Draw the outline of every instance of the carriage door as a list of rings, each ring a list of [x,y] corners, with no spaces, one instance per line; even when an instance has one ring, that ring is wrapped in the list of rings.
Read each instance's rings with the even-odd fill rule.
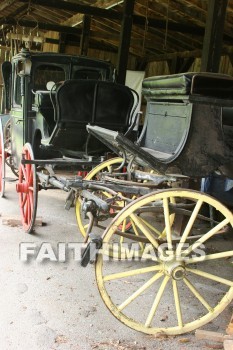
[[[24,63],[19,61],[13,63],[12,72],[12,97],[11,120],[12,120],[11,127],[11,145],[14,165],[18,167],[20,162],[23,144],[25,143],[25,118],[24,114],[25,106],[24,107],[25,101],[25,95],[24,91],[25,89],[23,69]]]

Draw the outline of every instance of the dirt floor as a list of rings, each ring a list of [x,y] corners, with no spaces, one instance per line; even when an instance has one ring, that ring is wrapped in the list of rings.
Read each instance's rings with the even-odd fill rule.
[[[104,304],[98,292],[95,280],[94,265],[89,265],[85,268],[71,258],[64,262],[39,262],[32,258],[29,262],[20,261],[19,252],[19,247],[22,242],[34,243],[37,247],[44,242],[51,243],[56,249],[58,242],[82,242],[76,223],[74,208],[69,211],[64,211],[64,204],[65,194],[57,190],[51,191],[41,191],[39,195],[38,214],[46,225],[36,227],[36,232],[32,235],[25,234],[20,226],[12,227],[0,224],[0,279],[1,283],[0,294],[0,350],[105,350],[138,350],[147,349],[170,350],[219,349],[223,348],[221,343],[196,340],[194,332],[177,337],[151,336],[137,332],[125,326],[112,316]],[[18,200],[15,190],[15,183],[8,183],[6,187],[6,198],[0,200],[0,211],[2,218],[11,215],[19,215]],[[214,320],[202,329],[224,333],[232,313],[232,304]]]

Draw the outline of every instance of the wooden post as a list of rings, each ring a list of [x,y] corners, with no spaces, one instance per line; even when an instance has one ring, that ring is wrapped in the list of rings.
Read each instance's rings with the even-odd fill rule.
[[[208,9],[206,25],[203,46],[201,64],[201,71],[212,72],[219,72],[219,66],[221,57],[224,27],[224,25],[228,0],[209,0],[208,5]]]
[[[67,34],[65,33],[60,33],[59,36],[59,50],[58,48],[59,53],[65,53],[66,39]]]
[[[120,42],[118,53],[118,60],[117,67],[118,75],[117,82],[121,84],[125,84],[127,66],[128,60],[128,56],[131,36],[132,22],[134,7],[135,0],[125,0],[124,3],[123,16],[121,25]]]
[[[85,15],[83,21],[83,29],[81,37],[80,46],[80,55],[82,55],[87,56],[88,52],[89,42],[90,35],[91,21],[91,16],[87,15]]]

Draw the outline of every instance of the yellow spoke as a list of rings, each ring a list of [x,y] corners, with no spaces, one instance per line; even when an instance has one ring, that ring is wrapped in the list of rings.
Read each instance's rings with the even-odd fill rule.
[[[126,219],[124,219],[122,227],[122,232],[125,232],[126,226]]]
[[[175,303],[177,318],[179,327],[183,328],[183,322],[181,308],[179,295],[178,291],[177,284],[176,280],[172,279],[173,291]]]
[[[213,312],[213,310],[209,304],[208,303],[197,290],[187,278],[184,278],[183,280],[184,282],[190,290],[194,295],[202,304],[209,312]]]
[[[157,240],[154,237],[148,228],[142,222],[136,215],[132,213],[130,216],[133,222],[135,223],[148,239],[154,247],[159,248],[159,244]]]
[[[157,309],[163,294],[167,284],[170,278],[169,276],[165,276],[163,281],[160,287],[156,296],[153,304],[146,321],[145,324],[146,327],[150,327],[152,321]]]
[[[187,238],[188,237],[191,230],[201,207],[203,203],[203,201],[202,200],[198,200],[193,211],[191,216],[186,226],[182,236],[180,240],[180,242],[177,248],[176,253],[178,255],[180,255],[182,247],[183,247],[183,243],[185,243]]]
[[[164,273],[158,272],[157,274],[150,279],[136,291],[128,298],[117,308],[121,311],[127,306],[141,294],[160,278],[163,274]]]
[[[107,198],[112,198],[112,194],[109,193],[105,191],[103,191],[102,194],[103,195]]]
[[[122,232],[125,232],[126,226],[126,219],[124,219],[122,226]],[[120,237],[120,243],[122,244],[124,241],[124,237]]]
[[[161,236],[161,232],[154,227],[141,217],[140,216],[140,220],[151,230],[154,231],[157,235]]]
[[[168,198],[164,198],[163,200],[164,214],[165,223],[166,235],[168,246],[168,250],[172,250],[172,242],[171,227],[170,222],[169,209]]]
[[[227,251],[225,252],[217,253],[205,255],[198,257],[191,258],[186,260],[185,263],[188,264],[196,263],[205,261],[219,259],[223,258],[232,257],[233,255],[233,251]]]
[[[136,236],[139,236],[138,230],[137,230],[136,226],[132,220],[130,218],[130,221],[132,225],[134,232]],[[139,245],[141,248],[142,250],[144,247],[143,242],[142,244],[140,241]]]
[[[128,271],[117,273],[112,274],[104,276],[103,280],[104,282],[117,279],[128,277],[140,274],[142,274],[150,272],[157,271],[161,270],[161,266],[159,265],[155,266],[152,266],[144,268],[131,270],[132,271]]]
[[[200,270],[195,269],[186,268],[186,270],[192,273],[197,275],[214,281],[217,282],[227,285],[231,287],[233,287],[233,281],[228,280],[224,278],[220,277],[217,276]]]
[[[175,214],[170,214],[169,217],[170,226],[172,226],[173,222],[174,222]],[[166,237],[166,228],[164,228],[164,229],[159,237],[159,239],[162,239]],[[175,204],[176,202],[175,203],[175,199],[174,197],[170,197],[170,203]]]
[[[213,228],[190,246],[189,248],[182,252],[182,256],[185,256],[189,254],[194,250],[200,246],[201,244],[205,242],[214,235],[231,221],[227,218],[225,219]]]

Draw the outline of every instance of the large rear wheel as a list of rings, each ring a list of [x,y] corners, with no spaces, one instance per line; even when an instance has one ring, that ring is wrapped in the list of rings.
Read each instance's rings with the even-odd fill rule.
[[[170,335],[175,335],[189,332],[204,325],[220,314],[233,298],[233,268],[231,260],[233,256],[233,236],[232,232],[233,220],[233,215],[224,205],[206,194],[190,190],[173,189],[154,192],[139,198],[122,209],[107,228],[103,236],[103,247],[98,255],[96,265],[96,277],[99,290],[104,302],[113,315],[120,321],[133,329],[149,334],[164,333]],[[116,231],[125,220],[131,220],[134,231],[144,244],[143,254],[138,254],[138,248],[131,245],[121,245],[117,248],[124,255],[124,259],[112,259],[108,252],[112,245]],[[187,223],[180,235],[175,234],[174,223],[170,218],[173,213],[187,215]],[[218,220],[210,220],[208,215],[210,205],[218,211]],[[230,230],[228,243],[224,238],[226,229]]]

